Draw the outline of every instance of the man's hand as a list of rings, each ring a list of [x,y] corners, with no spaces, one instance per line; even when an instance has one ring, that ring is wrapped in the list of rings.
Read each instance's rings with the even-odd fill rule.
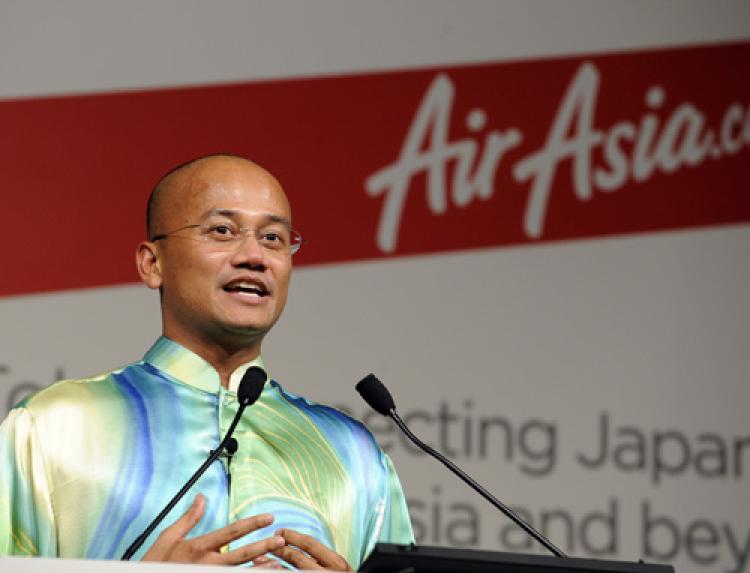
[[[304,570],[319,570],[323,569],[335,571],[353,571],[344,558],[312,537],[290,529],[280,529],[274,533],[285,540],[286,545],[274,550],[273,554],[299,569]],[[255,560],[255,565],[268,566],[267,561],[261,557],[260,561]]]
[[[263,514],[236,521],[225,527],[192,539],[184,538],[201,519],[205,510],[205,497],[198,495],[190,508],[174,523],[160,534],[156,541],[144,556],[143,561],[169,561],[173,562],[236,565],[248,562],[284,546],[285,542],[284,538],[278,535],[245,545],[234,550],[222,553],[221,548],[231,542],[251,532],[273,524],[273,515]]]

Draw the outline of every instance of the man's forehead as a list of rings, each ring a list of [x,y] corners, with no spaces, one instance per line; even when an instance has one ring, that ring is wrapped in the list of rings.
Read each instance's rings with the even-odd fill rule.
[[[220,210],[242,212],[267,212],[275,216],[290,218],[290,210],[286,196],[275,178],[262,168],[248,161],[225,158],[216,158],[201,163],[193,168],[177,174],[169,185],[167,202],[171,203],[169,212],[181,215],[188,214],[193,217],[204,217],[207,212]]]

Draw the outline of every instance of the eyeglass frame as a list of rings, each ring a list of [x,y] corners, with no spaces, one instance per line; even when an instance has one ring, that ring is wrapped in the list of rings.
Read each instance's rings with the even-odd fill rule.
[[[251,227],[238,227],[236,230],[238,237],[226,240],[214,239],[205,231],[198,236],[198,240],[202,240],[206,242],[212,241],[216,244],[226,243],[229,244],[236,244],[247,239],[250,231],[258,231],[263,228]],[[170,232],[158,234],[150,238],[150,242],[154,242],[165,239],[181,231],[192,228],[210,229],[213,226],[227,226],[227,223],[215,224],[204,223],[190,224],[171,231]],[[287,249],[291,256],[298,252],[304,242],[301,233],[289,227],[290,239]],[[268,248],[273,251],[281,251],[285,249],[278,249]],[[296,236],[298,242],[293,242]],[[261,239],[256,236],[256,241]]]

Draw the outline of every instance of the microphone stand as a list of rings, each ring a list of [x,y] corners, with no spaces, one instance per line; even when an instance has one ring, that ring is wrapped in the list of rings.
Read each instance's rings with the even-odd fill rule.
[[[225,450],[236,451],[236,442],[232,435],[245,409],[249,405],[245,401],[241,401],[237,412],[224,438],[220,444],[211,454],[208,458],[191,477],[143,532],[140,536],[136,538],[123,554],[121,560],[125,561],[130,559],[140,548],[149,536],[187,492],[205,472],[211,464],[213,464]],[[235,445],[231,445],[233,441]]]
[[[456,475],[515,523],[557,557],[567,557],[562,551],[539,533],[512,510],[504,504],[477,482],[442,454],[423,442],[411,432],[393,407],[389,410],[388,414],[405,435],[414,443],[437,459]]]

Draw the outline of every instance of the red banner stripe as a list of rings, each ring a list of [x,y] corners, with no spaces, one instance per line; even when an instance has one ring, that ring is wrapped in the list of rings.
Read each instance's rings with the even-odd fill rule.
[[[0,157],[5,215],[1,233],[4,257],[0,296],[136,282],[134,247],[144,236],[145,201],[154,182],[170,167],[198,155],[226,151],[250,157],[277,175],[291,198],[296,226],[308,241],[294,261],[301,265],[581,238],[750,221],[749,175],[750,119],[750,42],[718,45],[331,77],[0,102]]]

